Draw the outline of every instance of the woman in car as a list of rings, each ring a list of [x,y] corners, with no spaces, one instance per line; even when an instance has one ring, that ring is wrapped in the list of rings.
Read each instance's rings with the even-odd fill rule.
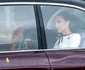
[[[57,40],[54,46],[55,50],[57,48],[64,48],[62,49],[67,48],[78,48],[80,43],[81,39],[80,35],[77,33],[72,33],[72,32],[69,27],[69,24],[72,22],[69,20],[73,18],[72,15],[70,17],[69,13],[61,13],[59,14],[55,17],[55,26],[58,32],[59,34],[60,32],[61,37]]]

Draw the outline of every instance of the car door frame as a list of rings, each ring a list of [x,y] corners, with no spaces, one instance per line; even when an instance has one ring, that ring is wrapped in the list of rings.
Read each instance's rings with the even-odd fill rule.
[[[49,62],[46,54],[43,49],[43,44],[47,42],[45,42],[43,41],[42,34],[42,24],[43,26],[42,21],[40,17],[39,10],[39,9],[37,5],[35,4],[37,3],[29,2],[2,2],[1,4],[0,2],[0,6],[4,6],[7,5],[5,6],[11,5],[9,6],[14,5],[33,5],[34,9],[35,18],[36,22],[37,32],[38,37],[37,35],[38,39],[38,48],[40,49],[36,50],[28,50],[14,51],[4,51],[0,52],[0,56],[1,54],[0,58],[2,59],[0,59],[2,63],[1,65],[0,63],[0,69],[26,69],[24,68],[29,69],[35,69],[36,67],[36,70],[42,69],[42,70],[46,69],[44,70],[49,70],[50,68]],[[30,65],[29,67],[29,65],[28,59],[30,61],[31,60],[32,62],[33,60],[35,65],[33,66]],[[27,63],[26,66],[22,64],[26,64],[25,63],[28,62],[28,65]],[[31,57],[34,59],[34,60],[31,59]],[[15,64],[18,63],[19,62],[19,64]],[[32,63],[30,62],[32,65],[33,61]],[[30,56],[30,60],[29,59]],[[20,62],[21,61],[23,62]],[[42,61],[44,62],[41,62]],[[39,66],[40,65],[42,66]]]

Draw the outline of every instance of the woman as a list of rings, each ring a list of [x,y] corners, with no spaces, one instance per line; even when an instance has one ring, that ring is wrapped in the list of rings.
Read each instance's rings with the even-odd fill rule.
[[[55,21],[56,25],[55,26],[58,32],[59,34],[60,32],[61,37],[57,40],[54,46],[54,48],[64,48],[62,49],[67,48],[78,48],[79,44],[80,44],[81,38],[79,34],[77,33],[72,33],[69,27],[70,21],[69,17],[70,17],[66,12],[66,16],[63,12],[64,15],[61,14],[56,16],[55,20],[56,22]],[[72,17],[71,16],[71,18],[72,18]]]

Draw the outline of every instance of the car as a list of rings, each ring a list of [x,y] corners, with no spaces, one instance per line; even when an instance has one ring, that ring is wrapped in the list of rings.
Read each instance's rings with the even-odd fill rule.
[[[22,1],[16,0],[0,0],[0,69],[3,70],[16,70],[25,70],[23,69],[30,70],[74,70],[72,69],[84,70],[85,68],[85,18],[85,5],[84,1],[76,0],[39,0],[20,0]],[[62,13],[66,18],[70,18],[68,19],[69,25],[69,29],[70,29],[72,33],[77,34],[80,36],[80,41],[77,35],[75,40],[75,38],[72,40],[70,45],[74,44],[79,40],[78,46],[73,46],[71,47],[62,45],[60,49],[60,47],[54,48],[54,46],[58,40],[59,40],[61,35],[56,28],[55,23],[56,17],[57,15]],[[69,44],[70,39],[68,36],[68,41],[65,43]],[[65,24],[64,24],[62,28],[63,28]],[[69,14],[69,16],[66,15]],[[60,22],[61,21],[57,22],[60,23]]]

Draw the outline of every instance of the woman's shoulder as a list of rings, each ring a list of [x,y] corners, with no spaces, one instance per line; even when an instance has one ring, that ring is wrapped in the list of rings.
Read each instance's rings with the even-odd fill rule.
[[[81,37],[79,33],[72,33],[72,37],[74,38],[78,38],[76,39],[80,38],[81,40]]]
[[[75,36],[80,36],[80,34],[78,33],[71,33]]]

